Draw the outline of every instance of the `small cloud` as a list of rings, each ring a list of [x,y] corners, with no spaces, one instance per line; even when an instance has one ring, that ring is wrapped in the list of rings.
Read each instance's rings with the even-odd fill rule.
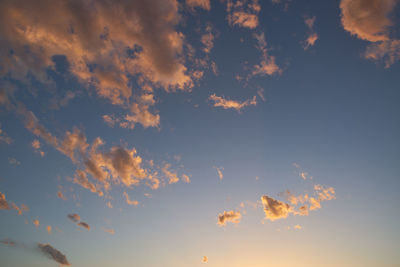
[[[0,144],[3,143],[10,145],[11,144],[15,141],[7,135],[1,128],[1,123],[0,125]],[[1,98],[1,94],[0,96]],[[0,102],[1,104],[1,100]]]
[[[262,34],[254,34],[254,38],[257,40],[257,44],[256,48],[262,53],[261,62],[258,64],[254,65],[253,70],[250,77],[253,76],[259,75],[263,76],[268,75],[280,74],[282,73],[282,69],[277,65],[275,61],[275,57],[270,55],[267,46],[267,44],[264,33],[260,33]]]
[[[203,256],[202,261],[202,263],[207,263],[208,261],[208,257],[207,256]]]
[[[35,152],[40,154],[43,157],[45,154],[45,152],[41,151],[41,144],[39,140],[37,139],[36,139],[32,141],[31,145]]]
[[[39,227],[40,225],[40,223],[38,219],[34,219],[36,220],[33,220],[33,225],[34,223],[35,227]]]
[[[272,198],[266,195],[265,195],[260,198],[264,207],[265,217],[265,218],[270,220],[272,221],[283,218],[287,218],[287,217],[292,211],[291,207],[288,204]]]
[[[139,202],[135,200],[132,200],[128,197],[130,196],[125,192],[123,192],[123,194],[125,198],[127,204],[130,205],[136,206],[140,203]]]
[[[106,228],[102,228],[103,231],[108,233],[112,235],[116,234],[114,233],[116,232],[112,229]]]
[[[237,26],[250,29],[254,29],[259,25],[258,14],[261,9],[261,7],[258,2],[258,0],[239,0],[235,1],[227,1],[227,10],[228,16],[227,14],[228,23],[232,26]]]
[[[211,8],[210,4],[210,0],[186,0],[186,5],[193,9],[194,8],[199,7],[209,11]]]
[[[168,183],[170,184],[177,183],[179,180],[177,173],[175,173],[169,170],[169,169],[171,166],[171,164],[165,164],[163,168],[162,167],[162,171],[164,174],[168,179]]]
[[[303,229],[302,228],[302,226],[297,224],[294,226],[294,229],[299,230]]]
[[[106,205],[108,208],[113,208],[113,204],[112,206],[111,202],[107,202]]]
[[[6,238],[7,239],[0,240],[0,244],[11,246],[15,246],[16,244],[13,240]]]
[[[81,222],[77,223],[77,225],[82,227],[88,230],[89,232],[90,230],[90,226],[85,222],[79,221]]]
[[[52,228],[49,224],[46,228],[47,231],[50,235],[52,232]]]
[[[214,166],[214,167],[217,171],[218,176],[221,181],[223,178],[223,173],[221,172],[225,169],[223,167],[219,167],[219,168]]]
[[[21,164],[17,159],[10,157],[8,159],[9,164],[14,165],[20,165]]]
[[[57,197],[63,200],[67,200],[63,193],[61,191],[57,191]]]
[[[5,195],[4,194],[0,192],[0,209],[8,210],[10,209],[10,205],[6,199]]]
[[[248,99],[242,102],[223,98],[223,97],[213,94],[209,96],[209,100],[214,101],[213,107],[221,107],[224,109],[234,109],[240,113],[241,109],[247,106],[255,105],[257,104],[256,97],[255,95],[252,99]]]
[[[305,21],[304,21],[308,29],[308,35],[305,41],[303,46],[304,50],[306,50],[310,47],[314,45],[318,39],[318,35],[314,30],[314,26],[316,18],[315,16],[314,16],[310,18],[306,18]]]
[[[67,217],[71,220],[76,223],[80,221],[80,216],[77,214],[68,214]]]
[[[182,180],[186,183],[190,183],[191,181],[189,176],[185,174],[182,174]]]
[[[240,222],[241,217],[241,213],[239,211],[235,211],[231,210],[232,211],[225,211],[221,214],[218,215],[218,220],[217,224],[221,226],[225,226],[227,222],[231,222],[236,224]]]
[[[41,252],[50,259],[54,260],[55,261],[61,265],[65,265],[69,266],[70,264],[67,259],[66,256],[56,249],[49,244],[44,244],[38,243],[37,247],[38,247]]]

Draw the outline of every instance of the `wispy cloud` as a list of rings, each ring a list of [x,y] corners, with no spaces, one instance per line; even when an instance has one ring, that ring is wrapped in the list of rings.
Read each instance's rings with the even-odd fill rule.
[[[319,37],[318,38],[318,34],[314,31],[314,26],[316,18],[315,16],[307,18],[304,21],[308,29],[307,37],[305,41],[303,46],[304,50],[307,50],[309,47],[314,46]]]
[[[140,203],[139,202],[135,200],[131,200],[129,197],[129,195],[125,192],[123,192],[123,194],[125,198],[125,200],[128,205],[136,206]]]
[[[227,2],[227,15],[228,23],[233,26],[237,26],[252,29],[256,28],[259,24],[258,15],[261,9],[261,7],[258,2],[258,0],[239,0],[235,1],[229,0]]]
[[[251,99],[246,100],[241,102],[229,99],[226,99],[220,96],[215,96],[217,95],[213,94],[209,96],[209,100],[213,101],[214,102],[213,106],[216,107],[221,107],[224,109],[234,109],[239,112],[245,107],[248,106],[254,105],[254,107],[257,103],[256,99],[256,95]]]

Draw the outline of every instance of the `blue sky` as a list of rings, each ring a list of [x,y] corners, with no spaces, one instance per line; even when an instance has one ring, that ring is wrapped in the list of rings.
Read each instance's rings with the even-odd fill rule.
[[[251,0],[219,1],[199,0],[105,1],[37,2],[21,1],[2,1],[0,8],[0,215],[0,265],[5,266],[257,266],[396,266],[400,264],[398,220],[400,140],[398,75],[400,66],[399,7],[394,0],[289,1]]]

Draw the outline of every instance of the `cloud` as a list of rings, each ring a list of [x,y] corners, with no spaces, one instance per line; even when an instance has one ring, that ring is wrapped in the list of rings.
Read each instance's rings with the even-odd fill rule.
[[[217,171],[219,179],[222,180],[223,179],[223,175],[222,170],[224,170],[224,168],[223,167],[219,167],[218,169],[218,167],[214,167]]]
[[[210,4],[210,0],[186,0],[186,5],[187,5],[192,8],[199,7],[209,11],[211,8]]]
[[[395,0],[372,0],[368,1],[358,0],[341,0],[340,4],[341,14],[341,20],[343,28],[351,34],[363,40],[373,42],[367,48],[363,56],[367,59],[375,61],[379,61],[383,60],[385,64],[385,68],[389,68],[393,64],[400,59],[400,40],[391,38],[391,32],[394,23],[389,16],[397,3]]]
[[[73,183],[77,184],[89,190],[94,193],[96,193],[100,196],[103,196],[103,192],[102,191],[97,189],[96,185],[88,180],[87,175],[84,171],[80,170],[77,170],[75,174],[73,179]]]
[[[52,232],[52,228],[49,224],[46,228],[47,231],[50,235]]]
[[[240,222],[241,217],[241,213],[239,211],[235,211],[231,210],[232,211],[225,211],[221,214],[218,215],[218,220],[217,224],[221,226],[225,226],[227,222],[231,222],[236,224]]]
[[[261,62],[258,64],[254,65],[252,73],[252,76],[261,75],[261,76],[268,75],[280,74],[282,73],[282,69],[276,64],[274,56],[269,55],[269,51],[268,51],[264,33],[260,33],[262,34],[254,34],[254,37],[257,41],[257,49],[262,53]]]
[[[203,51],[207,54],[209,54],[214,46],[214,36],[212,32],[212,28],[211,25],[207,25],[206,28],[206,33],[201,36],[201,43],[202,43],[204,47],[203,46]]]
[[[7,238],[7,239],[0,240],[0,243],[4,245],[13,246],[17,245],[16,244],[13,240]]]
[[[37,139],[36,139],[32,141],[31,145],[35,152],[40,154],[43,157],[45,154],[46,153],[40,150],[41,146],[41,144],[39,140]]]
[[[68,218],[79,226],[88,229],[86,230],[90,230],[90,226],[86,222],[80,221],[81,219],[79,215],[74,213],[75,214],[68,214],[67,216]]]
[[[190,183],[191,181],[189,176],[185,174],[182,174],[182,178],[181,179],[186,183]]]
[[[77,214],[68,214],[67,217],[71,220],[76,223],[80,221],[80,216]]]
[[[302,226],[297,224],[294,226],[294,229],[299,230],[303,229],[302,228]]]
[[[19,207],[14,203],[12,202],[8,202],[6,199],[5,194],[4,194],[0,192],[0,210],[8,210],[13,209],[17,210],[18,214],[21,215],[22,215],[23,212],[29,211],[29,209],[25,204],[21,204],[21,206]]]
[[[140,203],[139,202],[135,200],[132,200],[128,197],[130,196],[125,192],[123,192],[123,194],[125,198],[127,204],[130,205],[136,206]]]
[[[33,222],[33,224],[36,226],[34,227],[39,227],[40,225],[40,223],[38,219],[34,219]]]
[[[168,163],[163,166],[162,171],[164,174],[168,179],[168,183],[170,184],[177,183],[179,180],[177,173],[175,173],[169,170],[169,169],[171,166],[171,164],[168,164]]]
[[[253,1],[245,0],[239,0],[235,1],[229,0],[227,2],[227,10],[228,16],[227,14],[228,23],[232,26],[237,26],[246,28],[253,29],[257,27],[259,23],[258,18],[258,14],[261,10],[261,6],[259,5],[258,0],[251,0]]]
[[[287,218],[290,213],[293,212],[292,209],[289,204],[280,201],[270,197],[266,195],[265,195],[260,198],[264,207],[265,217],[265,218],[270,220],[272,221],[283,218]]]
[[[48,69],[58,70],[53,56],[64,56],[68,66],[65,71],[72,75],[85,87],[89,89],[94,88],[98,96],[107,99],[113,104],[129,110],[128,118],[147,127],[158,125],[159,115],[150,112],[136,97],[146,91],[149,86],[166,90],[164,91],[189,90],[194,86],[192,72],[185,63],[185,35],[176,29],[181,20],[179,12],[179,2],[175,0],[125,1],[100,1],[62,3],[39,0],[33,5],[30,0],[4,2],[0,11],[0,35],[3,37],[0,42],[0,77],[6,77],[26,84],[30,83],[31,77],[44,84],[55,84],[47,74]],[[53,101],[52,108],[58,108],[66,104],[78,94],[68,90],[61,99]],[[209,1],[192,0],[188,3],[210,9]],[[138,82],[139,90],[132,90],[130,80],[133,76]],[[140,107],[134,107],[135,102]]]
[[[256,100],[256,96],[255,96],[251,99],[246,100],[242,102],[228,99],[222,98],[224,97],[217,96],[214,94],[213,94],[209,96],[209,100],[215,101],[214,102],[213,106],[216,107],[221,107],[224,109],[234,109],[238,111],[239,113],[241,110],[241,109],[247,106],[255,105],[257,104]]]
[[[15,165],[19,165],[22,163],[17,160],[17,159],[10,157],[8,159],[9,164]]]
[[[347,31],[361,39],[372,42],[385,41],[389,40],[389,27],[392,26],[392,21],[388,18],[388,14],[392,11],[396,3],[396,0],[371,0],[367,1],[363,0],[341,0],[340,4],[342,25],[346,31]]]
[[[44,244],[38,243],[37,247],[38,247],[41,252],[50,259],[51,259],[55,261],[61,265],[67,265],[67,266],[71,265],[68,261],[65,255],[63,254],[58,250],[53,247],[49,244]]]
[[[116,232],[112,229],[106,228],[102,228],[104,232],[106,232],[112,235],[116,234],[114,233]]]
[[[0,192],[0,209],[8,210],[10,209],[10,205],[6,199],[5,195],[4,194]]]
[[[368,59],[376,61],[383,60],[385,64],[385,68],[389,68],[392,65],[397,61],[400,60],[400,40],[389,40],[387,41],[378,43],[367,46],[364,56],[367,60]]]
[[[16,210],[17,210],[18,214],[18,215],[22,215],[23,212],[29,211],[29,209],[25,204],[21,204],[21,205],[19,208],[16,204],[12,203],[11,204],[12,208]]]
[[[297,196],[293,194],[288,190],[280,194],[284,196],[289,203],[287,203],[277,200],[265,195],[261,198],[266,218],[272,221],[279,219],[287,218],[291,214],[296,215],[305,216],[309,215],[309,211],[317,210],[321,208],[321,202],[336,199],[334,187],[325,187],[316,183],[313,187],[313,191],[311,195],[307,194]]]
[[[67,200],[63,193],[61,191],[57,191],[57,197],[63,200]]]
[[[314,45],[318,39],[318,35],[314,30],[314,26],[316,18],[314,15],[313,17],[307,18],[305,19],[305,23],[308,28],[308,35],[305,41],[303,46],[304,50],[306,50],[310,47]]]
[[[90,227],[86,222],[80,221],[81,222],[77,223],[77,225],[82,227],[88,230],[89,231],[90,231]]]
[[[13,139],[8,136],[1,128],[1,123],[0,126],[0,143],[4,143],[9,145],[13,143]],[[0,103],[1,105],[1,101],[0,99]],[[1,98],[1,94],[0,96]]]
[[[208,257],[207,256],[203,256],[202,261],[202,263],[207,263],[208,261]]]

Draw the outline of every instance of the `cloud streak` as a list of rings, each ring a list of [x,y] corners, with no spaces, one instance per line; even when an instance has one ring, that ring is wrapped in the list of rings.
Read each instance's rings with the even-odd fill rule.
[[[209,100],[214,101],[213,106],[216,107],[221,107],[224,109],[234,109],[239,112],[245,107],[248,106],[254,105],[254,107],[257,103],[255,95],[252,99],[248,99],[242,102],[224,98],[215,94],[213,94],[209,96]]]

